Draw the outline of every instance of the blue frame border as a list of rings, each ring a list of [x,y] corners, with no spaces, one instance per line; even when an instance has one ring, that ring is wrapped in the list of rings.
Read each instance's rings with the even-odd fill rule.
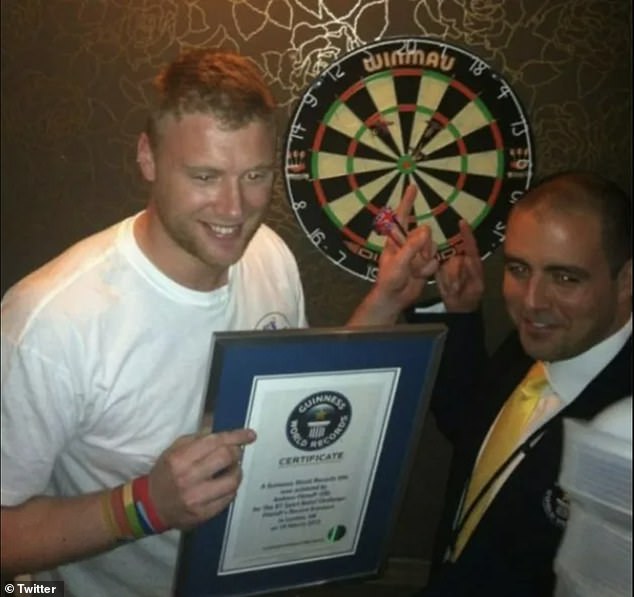
[[[209,383],[203,412],[214,412],[214,431],[244,427],[253,377],[257,375],[276,375],[359,369],[399,367],[401,372],[356,554],[305,563],[293,563],[266,569],[221,576],[216,574],[228,514],[227,510],[191,531],[182,534],[174,595],[181,597],[220,597],[256,595],[340,580],[377,575],[384,562],[389,541],[406,486],[446,336],[446,327],[441,324],[411,324],[382,327],[294,329],[275,331],[218,332],[214,334]]]

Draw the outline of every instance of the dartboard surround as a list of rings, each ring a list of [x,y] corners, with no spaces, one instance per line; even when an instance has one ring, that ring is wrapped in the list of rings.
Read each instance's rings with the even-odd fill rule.
[[[374,217],[384,205],[395,210],[408,184],[413,183],[419,188],[406,228],[429,225],[443,260],[459,250],[458,220],[465,219],[473,228],[482,257],[487,258],[504,239],[507,211],[526,191],[532,175],[532,147],[529,123],[510,85],[478,57],[456,46],[428,38],[400,38],[371,43],[348,54],[331,64],[304,93],[291,120],[286,139],[285,158],[285,178],[290,205],[304,231],[313,244],[338,266],[369,281],[376,279],[377,262],[386,239],[373,230]]]

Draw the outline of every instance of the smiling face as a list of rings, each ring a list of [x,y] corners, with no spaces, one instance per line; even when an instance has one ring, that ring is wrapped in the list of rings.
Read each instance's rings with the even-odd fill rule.
[[[536,208],[514,209],[509,219],[504,249],[505,263],[503,291],[509,313],[517,328],[522,345],[527,353],[534,358],[549,361],[563,360],[581,354],[619,329],[627,320],[631,311],[631,260],[613,277],[602,244],[600,219],[590,212],[557,210],[541,206]]]
[[[169,114],[162,120],[158,142],[152,147],[146,134],[142,134],[139,140],[137,156],[144,178],[151,183],[151,194],[148,208],[135,229],[140,246],[152,261],[167,275],[183,285],[199,290],[210,290],[225,284],[227,269],[240,258],[263,219],[270,201],[274,174],[275,150],[275,131],[271,124],[255,119],[238,129],[229,129],[210,113],[191,113],[177,119]]]

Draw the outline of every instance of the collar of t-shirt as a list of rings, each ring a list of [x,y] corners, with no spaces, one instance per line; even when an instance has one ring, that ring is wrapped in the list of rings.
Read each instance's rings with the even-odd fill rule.
[[[219,310],[226,309],[229,293],[228,289],[232,279],[234,265],[228,269],[229,284],[211,291],[197,291],[181,285],[170,278],[155,266],[153,262],[147,257],[140,247],[134,235],[134,221],[144,212],[140,212],[123,221],[120,226],[118,241],[119,249],[128,261],[143,278],[162,294],[172,300],[182,304],[194,305]]]

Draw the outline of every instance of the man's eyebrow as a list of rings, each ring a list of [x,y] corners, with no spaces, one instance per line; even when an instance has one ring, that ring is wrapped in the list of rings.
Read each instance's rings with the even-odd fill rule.
[[[572,274],[577,277],[584,278],[589,277],[589,272],[585,269],[577,266],[562,264],[558,264],[554,263],[545,267],[545,271],[552,273],[563,273]]]
[[[217,173],[222,172],[222,170],[218,168],[209,166],[201,165],[186,165],[185,167],[188,171],[192,172],[196,172]]]
[[[516,262],[521,263],[527,265],[527,262],[523,259],[521,258],[505,252],[503,255],[504,262]]]
[[[550,273],[567,273],[581,278],[585,278],[589,277],[589,272],[585,269],[578,266],[561,263],[553,263],[544,267],[543,270]],[[532,267],[526,260],[508,253],[504,253],[504,263],[518,263],[531,268]]]

